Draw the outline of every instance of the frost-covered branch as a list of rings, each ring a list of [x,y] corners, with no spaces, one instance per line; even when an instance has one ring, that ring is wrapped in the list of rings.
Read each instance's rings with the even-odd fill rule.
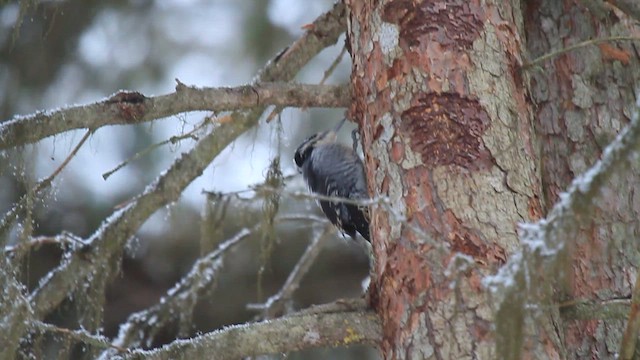
[[[631,305],[628,314],[627,323],[622,340],[619,353],[620,353],[620,359],[626,360],[630,360],[634,358],[634,354],[638,346],[637,343],[638,337],[640,333],[640,276],[636,276],[636,280],[632,294]]]
[[[157,304],[150,308],[130,315],[125,323],[121,324],[118,335],[112,344],[121,348],[132,348],[150,345],[154,339],[154,334],[161,330],[165,324],[177,319],[191,319],[193,309],[198,299],[199,295],[205,291],[211,291],[217,278],[217,273],[222,266],[224,259],[223,255],[249,236],[252,232],[247,229],[243,229],[233,237],[219,245],[217,249],[199,260],[192,266],[191,271],[163,296]],[[102,357],[114,354],[107,352]]]
[[[22,211],[28,202],[29,197],[37,197],[41,196],[41,192],[50,187],[53,181],[77,153],[92,133],[92,131],[87,131],[83,137],[61,164],[54,171],[54,172],[47,177],[38,181],[38,183],[28,192],[22,196],[0,220],[0,247],[4,246],[6,240],[10,237],[6,236],[2,236],[13,223],[18,213]]]
[[[85,128],[94,130],[106,125],[123,125],[140,123],[192,111],[228,111],[270,105],[304,107],[347,107],[350,101],[349,87],[342,85],[316,85],[281,83],[261,83],[236,87],[204,88],[190,87],[179,82],[174,93],[151,97],[147,97],[139,93],[122,91],[106,99],[90,104],[79,106],[74,106],[17,117],[0,123],[0,150],[36,142],[49,136],[72,130]]]
[[[23,336],[32,317],[32,311],[29,303],[24,293],[26,288],[16,280],[16,273],[6,257],[2,256],[0,259],[0,284],[2,284],[2,291],[0,291],[0,359],[13,359],[15,356],[15,352],[19,345],[21,337]]]
[[[39,321],[35,321],[30,325],[38,331],[41,332],[57,333],[85,344],[96,346],[100,348],[110,348],[115,350],[118,352],[126,352],[127,350],[118,346],[111,344],[107,338],[99,335],[91,334],[83,330],[72,330],[56,326]]]
[[[483,283],[499,295],[499,313],[524,316],[525,299],[532,299],[531,293],[543,288],[542,284],[532,284],[533,278],[543,278],[549,281],[558,278],[560,255],[561,251],[567,247],[569,241],[575,241],[571,235],[580,223],[581,218],[587,218],[601,190],[612,176],[623,170],[633,161],[633,157],[640,149],[640,109],[637,109],[631,121],[604,150],[600,159],[588,170],[575,178],[565,193],[560,194],[559,199],[546,218],[532,224],[520,224],[521,249],[513,254],[496,275],[485,278]],[[499,315],[496,322],[505,321],[515,321]],[[544,271],[544,277],[539,274],[540,270]],[[640,99],[637,105],[640,108]]]
[[[329,235],[334,232],[334,226],[327,224],[323,232],[314,238],[312,242],[307,247],[305,251],[294,268],[289,275],[284,284],[278,293],[272,296],[263,304],[256,304],[249,306],[249,308],[263,310],[263,319],[272,319],[285,311],[286,302],[290,300],[294,293],[298,288],[303,278],[314,263]]]
[[[5,246],[4,251],[5,255],[12,256],[12,260],[16,262],[16,256],[27,253],[31,250],[46,245],[54,245],[62,249],[69,246],[83,246],[84,244],[82,239],[68,232],[63,232],[54,236],[38,236],[29,238],[28,241],[24,241],[12,246]]]
[[[237,359],[264,354],[273,354],[320,347],[348,346],[358,344],[375,344],[381,340],[381,326],[377,315],[370,311],[353,311],[347,312],[294,315],[274,320],[228,327],[188,340],[179,340],[156,350],[149,351],[137,350],[120,358],[125,359],[197,359],[214,358],[218,360],[231,359]]]
[[[559,195],[560,200],[553,207],[546,218],[532,224],[521,224],[521,239],[524,249],[519,253],[515,253],[501,269],[498,275],[487,280],[487,284],[499,286],[504,285],[512,285],[515,273],[522,270],[522,261],[525,253],[531,255],[542,256],[550,261],[554,261],[558,252],[564,248],[568,230],[573,228],[579,220],[579,216],[587,214],[593,205],[602,188],[612,176],[632,161],[631,155],[640,150],[640,122],[638,108],[630,123],[604,150],[601,158],[588,170],[574,179],[566,192]]]
[[[66,257],[59,266],[42,279],[39,286],[30,296],[36,318],[41,319],[55,308],[81,284],[90,281],[89,275],[95,272],[114,271],[112,264],[117,263],[125,243],[149,217],[160,208],[177,200],[184,189],[197,177],[201,175],[204,170],[219,153],[243,133],[257,124],[264,107],[259,106],[252,109],[232,114],[233,120],[220,125],[211,133],[203,137],[191,150],[180,157],[141,194],[130,202],[123,208],[113,213],[88,240],[85,248]],[[336,4],[332,10],[315,21],[310,32],[308,31],[275,59],[267,65],[255,81],[262,82],[278,80],[289,81],[312,58],[325,47],[335,43],[344,29],[345,21],[343,14],[344,8],[343,4]]]

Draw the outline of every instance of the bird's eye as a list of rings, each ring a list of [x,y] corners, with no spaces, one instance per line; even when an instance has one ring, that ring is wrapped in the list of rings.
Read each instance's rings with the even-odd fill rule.
[[[298,168],[301,168],[304,163],[308,158],[312,152],[315,141],[317,134],[315,134],[304,140],[295,152],[294,157],[294,161]]]
[[[296,151],[294,157],[294,161],[296,165],[297,166],[299,171],[303,163],[302,155],[301,155],[300,151]]]

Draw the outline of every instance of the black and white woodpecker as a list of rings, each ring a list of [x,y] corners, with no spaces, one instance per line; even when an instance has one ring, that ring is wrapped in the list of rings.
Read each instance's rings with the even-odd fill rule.
[[[329,221],[355,240],[357,231],[365,240],[370,241],[369,222],[369,214],[368,207],[356,202],[369,199],[363,162],[353,148],[337,142],[337,132],[347,119],[343,119],[332,129],[314,134],[302,142],[295,152],[294,159],[295,163],[301,172],[310,190],[315,193],[333,199],[319,199],[319,205]],[[338,199],[347,199],[346,203]]]

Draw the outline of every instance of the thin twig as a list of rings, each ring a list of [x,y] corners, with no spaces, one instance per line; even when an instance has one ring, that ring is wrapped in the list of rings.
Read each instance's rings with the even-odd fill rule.
[[[79,238],[72,234],[67,232],[62,233],[54,236],[44,236],[32,237],[29,241],[23,242],[13,246],[6,246],[3,251],[7,254],[18,253],[22,253],[29,249],[39,247],[45,245],[55,245],[62,247],[66,244],[86,245],[81,238]]]
[[[68,337],[76,340],[82,343],[87,344],[106,349],[113,349],[121,353],[125,353],[129,351],[122,347],[110,343],[108,339],[99,335],[94,335],[84,331],[73,330],[59,327],[54,325],[45,323],[41,321],[33,321],[31,324],[38,330],[44,332],[50,332],[62,334]]]
[[[0,222],[0,234],[4,233],[15,220],[18,214],[26,205],[29,196],[38,196],[40,192],[49,187],[55,178],[66,166],[77,153],[89,137],[94,130],[88,130],[79,142],[59,166],[46,178],[40,180],[30,191],[23,195],[17,203],[5,214]],[[4,242],[9,238],[0,236],[0,247],[4,246]]]
[[[254,191],[259,197],[261,193],[280,192],[283,194],[296,198],[309,199],[319,201],[328,201],[348,204],[365,207],[372,206],[382,206],[389,214],[393,216],[395,220],[403,224],[417,236],[434,246],[434,250],[443,251],[450,245],[446,242],[437,242],[434,239],[418,226],[412,223],[396,209],[392,208],[389,198],[385,197],[379,197],[371,199],[354,199],[332,196],[327,196],[311,192],[293,190],[293,191],[274,188],[264,184],[259,184],[247,189],[226,193],[221,195],[235,195]]]
[[[366,300],[363,298],[348,298],[346,299],[339,299],[331,303],[313,305],[309,307],[288,315],[290,317],[310,314],[333,313],[338,313],[356,311],[367,311],[369,307]]]
[[[319,83],[319,85],[323,85],[326,81],[333,73],[339,64],[342,60],[343,57],[346,52],[346,46],[343,46],[341,51],[329,67],[324,73],[323,77]]]
[[[346,46],[343,46],[342,50],[326,71],[324,73],[323,77],[319,83],[319,85],[323,85],[328,78],[335,70],[346,52]],[[283,106],[275,106],[271,112],[266,118],[266,123],[270,123],[277,115],[281,113],[284,108]]]
[[[279,292],[269,298],[262,304],[250,304],[246,308],[262,310],[264,319],[272,319],[284,311],[286,302],[290,300],[295,292],[299,287],[301,281],[315,261],[327,239],[334,229],[331,225],[327,225],[322,233],[315,237],[307,247],[304,253],[300,258],[298,262],[289,275]]]
[[[327,223],[329,219],[322,217],[313,215],[301,214],[291,214],[287,215],[280,216],[275,220],[278,221],[310,221],[314,222]]]
[[[631,305],[631,299],[574,299],[572,300],[563,302],[559,304],[550,305],[550,307],[557,307],[562,317],[568,320],[622,320],[626,319],[630,311]]]
[[[625,330],[623,336],[620,349],[620,359],[625,360],[630,360],[634,358],[634,352],[635,354],[637,340],[640,333],[640,276],[637,276],[631,301],[631,305]]]
[[[528,69],[552,58],[566,53],[581,48],[588,46],[606,42],[621,41],[640,41],[640,37],[628,36],[613,36],[615,37],[610,37],[587,40],[546,54],[535,59],[530,62],[524,64],[521,69],[525,70]]]
[[[152,343],[154,332],[160,331],[163,324],[179,316],[191,316],[191,313],[185,314],[185,308],[191,306],[203,291],[212,291],[211,285],[217,278],[217,273],[223,264],[223,254],[234,248],[251,234],[253,230],[243,229],[233,237],[219,245],[216,250],[195,262],[190,271],[163,296],[156,305],[148,309],[131,314],[125,323],[121,324],[118,335],[113,343],[121,347],[138,347],[145,343]],[[103,357],[110,354],[103,353]]]
[[[208,124],[204,121],[192,130],[186,133],[179,136],[173,136],[163,141],[153,144],[132,156],[119,164],[113,169],[102,174],[103,179],[107,180],[111,175],[130,163],[134,161],[156,149],[162,146],[169,144],[175,144],[187,138],[197,141],[198,137],[194,134]]]

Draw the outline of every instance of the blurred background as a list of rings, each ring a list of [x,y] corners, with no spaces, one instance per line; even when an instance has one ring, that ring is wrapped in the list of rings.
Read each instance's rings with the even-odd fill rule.
[[[332,7],[333,0],[157,0],[66,1],[3,1],[0,6],[0,121],[7,121],[16,115],[101,100],[122,89],[142,92],[146,97],[173,92],[176,78],[189,86],[231,86],[249,83],[258,70],[271,58],[303,33],[302,27]],[[108,290],[103,333],[112,338],[130,313],[151,306],[190,269],[196,259],[244,227],[252,227],[263,219],[263,202],[249,187],[263,182],[272,159],[279,158],[284,175],[289,177],[279,208],[279,215],[298,214],[322,215],[314,202],[287,195],[305,188],[291,161],[296,146],[309,135],[334,125],[344,114],[344,109],[284,109],[281,116],[244,135],[214,161],[202,176],[187,188],[180,201],[160,211],[145,223],[127,250],[120,275]],[[135,126],[113,126],[99,129],[58,177],[46,195],[33,204],[33,235],[54,235],[66,231],[86,239],[120,205],[142,191],[158,174],[195,143],[190,139],[160,147],[131,162],[105,180],[102,175],[152,145],[195,129],[209,113],[184,114]],[[266,256],[258,233],[229,254],[215,290],[196,306],[194,334],[255,319],[256,312],[247,309],[245,304],[261,302],[278,291],[312,237],[322,232],[325,224],[306,221],[277,222],[274,246]],[[367,255],[357,244],[334,233],[294,297],[293,306],[299,308],[362,295],[361,282],[368,273]],[[39,143],[0,154],[0,210],[4,213],[38,180],[52,173],[81,139],[85,129],[45,139]],[[32,289],[41,277],[60,261],[61,251],[55,246],[44,246],[31,253],[23,273],[25,281]],[[337,45],[322,52],[295,79],[303,83],[318,83],[341,51],[345,42],[341,39]],[[373,350],[359,347],[351,349],[324,349],[289,355],[293,359],[377,359]],[[348,83],[350,64],[346,55],[326,83]],[[18,240],[25,224],[24,216],[9,234],[11,243]],[[343,142],[351,143],[347,125],[341,134]],[[217,196],[206,195],[203,191],[216,192]]]

